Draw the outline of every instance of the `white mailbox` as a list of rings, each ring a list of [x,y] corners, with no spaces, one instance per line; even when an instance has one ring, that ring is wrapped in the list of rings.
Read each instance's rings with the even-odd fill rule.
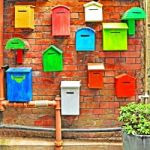
[[[79,99],[80,95],[79,97],[80,91],[80,81],[61,81],[61,114],[64,115],[79,115],[79,111],[80,113],[79,108],[80,110],[79,106],[80,102]]]
[[[103,5],[97,2],[94,1],[84,4],[85,10],[85,22],[101,22],[103,19],[103,14],[102,7]]]

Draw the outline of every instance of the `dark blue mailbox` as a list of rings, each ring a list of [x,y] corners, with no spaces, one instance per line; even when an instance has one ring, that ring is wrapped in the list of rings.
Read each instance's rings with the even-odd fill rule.
[[[93,30],[93,29],[89,27],[85,27],[85,28],[78,29],[76,32],[76,50],[79,51],[94,51],[95,49],[95,30]]]
[[[31,100],[32,100],[32,70],[31,68],[27,68],[24,67],[20,68],[10,68],[6,71],[6,75],[7,81],[6,79],[7,87],[7,97],[8,101],[13,102],[27,102]]]

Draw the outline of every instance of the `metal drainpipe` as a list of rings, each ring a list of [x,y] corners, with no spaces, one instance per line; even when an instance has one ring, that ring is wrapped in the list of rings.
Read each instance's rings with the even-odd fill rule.
[[[4,100],[5,99],[4,94],[4,73],[2,68],[3,64],[3,12],[4,6],[3,8],[4,4],[4,0],[0,0],[0,100]]]

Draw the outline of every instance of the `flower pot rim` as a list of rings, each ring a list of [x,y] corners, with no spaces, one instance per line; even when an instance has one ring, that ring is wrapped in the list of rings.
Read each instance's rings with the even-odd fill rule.
[[[147,137],[145,138],[150,138],[150,135],[145,135],[133,134],[128,134],[124,131],[122,131],[122,133],[127,135],[130,136],[134,136],[142,138]]]

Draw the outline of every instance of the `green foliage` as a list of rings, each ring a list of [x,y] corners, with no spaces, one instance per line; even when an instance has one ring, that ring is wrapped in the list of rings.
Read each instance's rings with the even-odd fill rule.
[[[119,117],[119,121],[123,122],[123,130],[128,134],[133,134],[146,135],[150,135],[150,104],[143,104],[139,103],[139,104],[134,103],[130,103],[126,106],[121,107],[120,115]]]

